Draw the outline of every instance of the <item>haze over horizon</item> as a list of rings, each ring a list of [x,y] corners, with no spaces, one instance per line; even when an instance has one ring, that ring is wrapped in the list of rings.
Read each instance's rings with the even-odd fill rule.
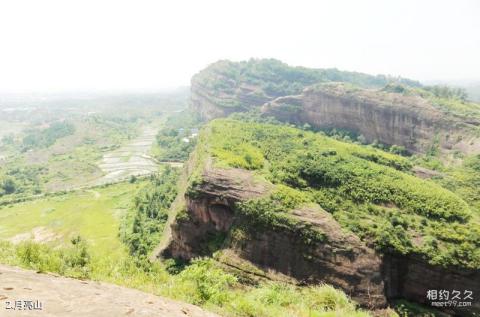
[[[3,1],[0,5],[0,92],[116,90],[142,90],[163,89],[189,85],[190,76],[218,59],[245,60],[251,58],[275,58],[292,65],[319,68],[335,68],[372,74],[386,74],[430,82],[480,81],[480,3],[474,0],[448,1],[382,1],[378,0],[358,1],[256,1],[229,2],[223,1],[178,1],[166,3],[155,1],[94,1],[70,2],[57,0],[33,1],[22,0],[18,1]]]

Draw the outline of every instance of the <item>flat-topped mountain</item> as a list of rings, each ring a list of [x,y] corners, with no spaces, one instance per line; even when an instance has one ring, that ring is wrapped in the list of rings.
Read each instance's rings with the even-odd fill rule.
[[[412,89],[401,92],[395,92],[385,89],[363,89],[342,83],[330,83],[311,86],[305,89],[300,95],[281,97],[262,105],[262,111],[266,116],[271,115],[282,121],[298,124],[303,124],[307,123],[316,128],[325,129],[344,129],[363,135],[368,142],[379,141],[384,144],[402,146],[412,153],[426,153],[433,145],[445,150],[456,150],[466,153],[480,153],[480,105],[471,116],[463,113],[453,113],[439,107],[419,92]],[[406,89],[401,86],[396,86],[400,89]]]
[[[418,82],[406,79],[389,77],[380,75],[374,76],[360,73],[339,71],[335,69],[311,69],[300,67],[292,67],[275,60],[252,60],[245,62],[221,61],[213,64],[193,77],[191,91],[191,109],[204,120],[227,116],[232,113],[248,111],[259,108],[267,116],[273,116],[280,120],[301,125],[307,123],[317,129],[344,129],[364,137],[368,143],[377,141],[383,144],[402,146],[412,153],[425,153],[433,146],[439,146],[443,151],[455,150],[466,153],[480,153],[480,105],[466,101],[463,95],[439,90],[421,86]]]
[[[361,87],[382,87],[394,79],[381,75],[374,76],[362,73],[341,71],[334,69],[310,69],[302,67],[293,67],[274,59],[253,59],[243,62],[233,62],[224,60],[214,63],[194,76],[191,82],[191,108],[199,114],[202,119],[207,120],[228,115],[234,112],[247,111],[266,102],[282,96],[299,94],[307,86],[317,83],[337,81],[352,83]],[[395,81],[416,87],[421,85],[417,82],[406,79],[396,78]]]

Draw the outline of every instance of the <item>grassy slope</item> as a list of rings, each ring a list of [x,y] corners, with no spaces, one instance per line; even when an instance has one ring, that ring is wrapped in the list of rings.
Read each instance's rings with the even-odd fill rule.
[[[47,243],[53,246],[68,245],[72,237],[80,234],[90,245],[94,256],[108,256],[121,257],[126,253],[125,248],[118,237],[119,226],[121,219],[131,205],[132,198],[143,184],[134,184],[121,183],[107,187],[73,192],[63,195],[53,196],[7,206],[0,209],[0,239],[10,239],[17,235],[30,232],[35,228],[41,227],[59,238]]]
[[[262,205],[265,218],[275,215],[275,211],[289,212],[284,203],[289,200],[298,201],[298,196],[307,197],[300,200],[317,203],[332,214],[344,226],[382,250],[404,254],[419,253],[432,263],[475,268],[480,268],[480,227],[475,206],[469,205],[457,195],[433,182],[415,178],[409,170],[408,159],[371,148],[337,141],[322,135],[284,126],[266,125],[228,120],[214,120],[207,128],[200,140],[205,143],[220,166],[230,166],[256,170],[263,177],[277,184],[283,184],[290,188],[289,194],[279,198],[271,197],[272,202]],[[248,210],[259,209],[257,205],[241,209]]]

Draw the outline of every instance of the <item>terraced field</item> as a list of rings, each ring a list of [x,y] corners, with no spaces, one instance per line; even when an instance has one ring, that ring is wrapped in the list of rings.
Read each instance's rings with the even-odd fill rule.
[[[105,175],[99,179],[95,180],[93,185],[100,185],[115,182],[126,179],[132,176],[136,176],[149,175],[157,170],[157,162],[148,154],[155,139],[157,131],[151,127],[145,127],[140,136],[118,149],[104,155],[102,159],[98,165]]]

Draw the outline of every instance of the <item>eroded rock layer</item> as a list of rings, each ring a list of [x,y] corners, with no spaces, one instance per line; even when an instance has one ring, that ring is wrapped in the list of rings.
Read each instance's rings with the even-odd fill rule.
[[[459,150],[465,153],[476,153],[480,151],[480,141],[474,132],[480,124],[480,121],[455,118],[446,114],[432,105],[429,101],[418,96],[406,96],[402,94],[385,92],[375,90],[349,89],[341,84],[316,85],[305,89],[301,95],[281,97],[271,102],[265,104],[262,108],[263,113],[268,116],[273,116],[282,121],[298,124],[303,124],[307,123],[316,128],[323,129],[343,129],[363,135],[368,142],[378,141],[384,144],[404,146],[408,151],[425,153],[430,148],[438,146],[446,150]]]
[[[345,232],[331,215],[317,206],[309,206],[292,211],[292,216],[302,225],[308,225],[325,234],[326,239],[322,242],[308,243],[293,231],[247,225],[252,221],[236,212],[236,203],[249,199],[262,197],[271,191],[271,185],[255,180],[250,172],[239,169],[214,169],[210,168],[203,173],[202,182],[186,195],[186,215],[177,218],[172,227],[172,240],[167,249],[163,251],[163,256],[171,256],[188,260],[198,256],[211,255],[214,251],[225,249],[265,270],[272,270],[295,278],[299,283],[316,284],[324,282],[341,288],[364,307],[372,309],[384,308],[390,299],[403,298],[420,303],[429,304],[426,294],[429,289],[444,290],[468,290],[476,294],[480,293],[480,275],[478,271],[446,268],[431,265],[426,261],[414,256],[400,256],[388,254],[379,254],[353,234]],[[446,312],[468,316],[475,311],[480,311],[479,302],[473,302],[473,307],[463,308],[443,308]],[[237,228],[246,228],[242,235],[234,234]],[[212,249],[212,241],[218,241],[220,236],[221,242]]]
[[[173,238],[169,248],[164,253],[174,257],[189,259],[213,252],[208,247],[212,238],[223,234],[226,238],[222,248],[229,248],[235,251],[237,255],[265,269],[272,269],[306,283],[316,283],[325,282],[341,288],[366,307],[385,307],[386,299],[383,293],[383,282],[381,276],[381,260],[372,249],[368,248],[355,235],[344,233],[337,222],[327,213],[319,208],[305,208],[291,212],[297,220],[314,226],[326,235],[325,243],[310,245],[293,232],[263,229],[246,226],[244,228],[250,228],[242,238],[230,234],[231,229],[242,225],[244,221],[250,221],[235,214],[235,203],[264,195],[269,191],[269,186],[255,181],[249,172],[237,169],[229,170],[214,169],[205,173],[202,184],[195,189],[195,195],[186,196],[188,218],[177,220],[172,229]]]

